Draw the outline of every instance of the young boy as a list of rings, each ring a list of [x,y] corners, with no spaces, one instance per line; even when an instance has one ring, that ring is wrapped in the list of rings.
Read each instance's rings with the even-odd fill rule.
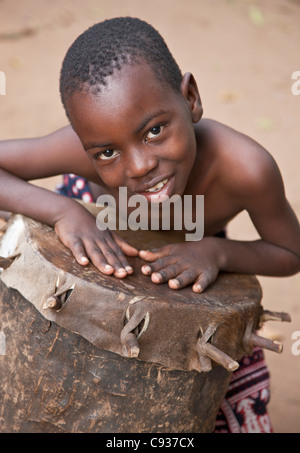
[[[274,276],[288,276],[300,271],[300,231],[297,219],[285,197],[283,183],[277,166],[270,154],[250,138],[210,119],[202,119],[202,105],[195,80],[191,73],[182,74],[162,38],[151,26],[140,20],[131,18],[117,18],[95,25],[78,37],[66,54],[61,71],[60,86],[62,101],[71,124],[45,137],[23,140],[3,141],[0,147],[1,184],[0,209],[12,212],[18,212],[53,226],[60,239],[72,251],[79,264],[86,265],[91,261],[101,272],[121,278],[133,272],[126,257],[138,255],[147,262],[140,270],[156,284],[167,283],[174,291],[191,284],[192,291],[201,292],[214,282],[220,271],[247,273]],[[127,187],[128,198],[137,194],[143,196],[150,205],[177,194],[181,197],[204,195],[204,236],[202,240],[169,245],[156,250],[137,250],[118,236],[114,231],[100,231],[93,216],[82,206],[72,199],[29,184],[29,180],[57,175],[64,173],[77,175],[97,186],[100,192],[113,195],[118,203],[119,187]],[[261,238],[256,241],[236,241],[223,238],[218,235],[234,217],[244,210],[248,212]],[[259,351],[255,353],[258,362],[263,361]],[[195,202],[193,208],[196,217]]]

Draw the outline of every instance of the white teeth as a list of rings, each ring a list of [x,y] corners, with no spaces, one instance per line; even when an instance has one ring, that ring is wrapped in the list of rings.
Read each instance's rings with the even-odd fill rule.
[[[164,180],[160,182],[151,188],[145,191],[150,192],[156,192],[162,189],[165,184],[167,183],[168,179],[164,179]]]

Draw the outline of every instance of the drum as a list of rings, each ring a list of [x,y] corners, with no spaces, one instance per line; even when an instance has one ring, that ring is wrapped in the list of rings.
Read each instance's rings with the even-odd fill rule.
[[[244,355],[250,355],[253,347],[258,344],[280,353],[281,345],[255,335],[261,319],[284,317],[280,314],[264,312],[261,305],[261,289],[255,276],[220,274],[216,282],[202,294],[193,293],[190,287],[178,291],[170,290],[167,284],[156,285],[139,271],[142,264],[140,258],[129,258],[135,273],[123,279],[103,275],[91,264],[86,267],[81,267],[59,240],[51,227],[16,214],[10,220],[0,246],[0,265],[3,269],[1,276],[0,329],[5,345],[0,356],[1,403],[0,414],[0,432],[59,432],[160,433],[213,432],[216,415],[226,392],[232,372],[239,367],[238,362]],[[182,240],[182,236],[153,232],[128,232],[121,232],[132,245],[153,248],[175,240]]]

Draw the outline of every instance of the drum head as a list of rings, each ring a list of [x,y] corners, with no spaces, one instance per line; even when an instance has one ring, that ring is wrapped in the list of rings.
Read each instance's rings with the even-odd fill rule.
[[[134,274],[123,279],[103,275],[91,264],[85,267],[78,264],[70,252],[60,241],[52,228],[17,214],[10,221],[6,233],[2,239],[2,256],[17,255],[8,268],[3,270],[1,278],[7,286],[16,289],[39,310],[44,317],[71,331],[76,332],[98,347],[128,357],[135,347],[140,360],[158,363],[173,369],[205,371],[199,361],[199,342],[206,332],[210,332],[206,340],[210,345],[222,351],[236,361],[252,351],[243,339],[247,330],[256,328],[261,310],[261,289],[256,278],[248,275],[221,273],[215,283],[200,295],[192,291],[191,286],[177,291],[171,290],[167,284],[155,285],[148,276],[142,274],[140,269],[143,263],[139,258],[128,258],[134,269]],[[133,246],[149,249],[183,239],[182,235],[147,231],[120,232]],[[52,309],[48,300],[59,301],[59,305]],[[128,346],[129,339],[133,339],[133,349]],[[15,242],[11,245],[11,236]],[[212,366],[217,365],[213,359]]]

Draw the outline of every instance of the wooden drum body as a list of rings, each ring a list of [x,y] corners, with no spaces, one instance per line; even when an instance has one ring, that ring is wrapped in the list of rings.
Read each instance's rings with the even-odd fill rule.
[[[142,262],[138,258],[130,259],[135,271],[133,275],[121,280],[103,275],[92,266],[81,267],[59,240],[51,228],[17,214],[11,219],[1,243],[0,255],[8,258],[2,260],[0,315],[0,331],[5,342],[0,359],[0,432],[109,432],[120,433],[143,432],[213,432],[216,415],[226,392],[232,371],[238,367],[237,361],[252,351],[254,330],[258,327],[261,314],[261,289],[255,277],[222,273],[213,286],[201,294],[194,294],[190,287],[177,291],[170,290],[166,284],[156,285],[140,272]],[[165,235],[155,232],[127,233],[127,240],[138,247],[142,239],[151,248],[166,243]]]

